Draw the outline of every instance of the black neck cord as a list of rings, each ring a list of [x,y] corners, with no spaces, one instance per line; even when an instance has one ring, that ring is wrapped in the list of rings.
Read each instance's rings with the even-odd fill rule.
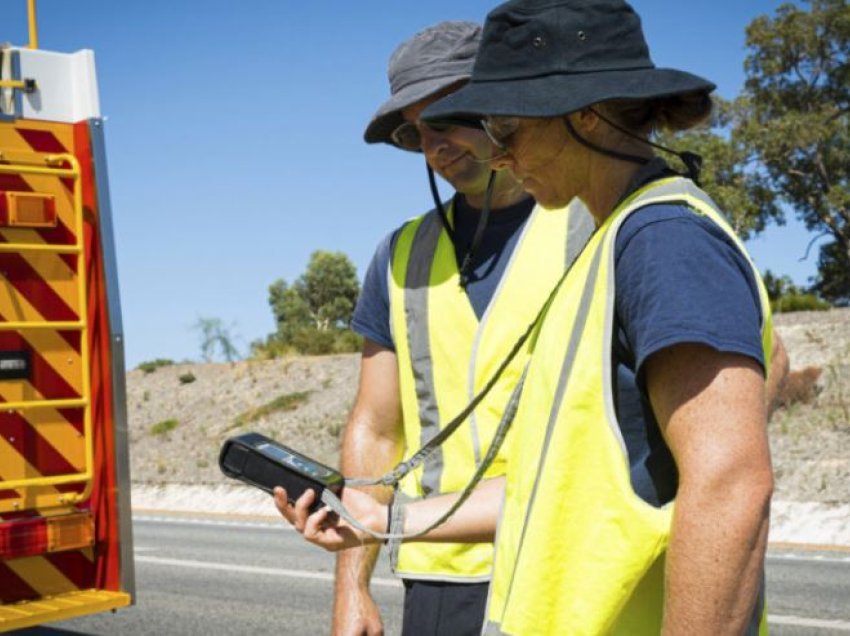
[[[472,264],[475,251],[480,247],[489,219],[491,211],[491,200],[495,182],[496,172],[491,170],[487,186],[483,208],[479,215],[478,222],[472,240],[467,249],[459,270],[459,278],[460,286],[465,288],[470,281]],[[457,253],[458,245],[457,235],[449,222],[446,211],[439,196],[433,169],[428,164],[427,169],[431,191],[439,217]]]
[[[563,121],[569,133],[580,143],[586,147],[599,153],[624,161],[645,165],[649,163],[650,158],[617,151],[600,146],[579,135],[575,129],[567,116],[564,116]]]
[[[625,135],[640,142],[667,153],[672,154],[680,158],[686,168],[687,172],[686,176],[699,186],[699,178],[703,161],[702,157],[695,153],[687,151],[679,151],[669,148],[645,138],[639,136],[635,134],[614,122],[600,113],[595,109],[591,107],[589,110],[610,126]],[[567,120],[568,129],[582,143],[587,142],[577,135],[570,122]],[[638,157],[631,155],[625,155],[617,158],[622,158],[632,161]],[[598,151],[605,152],[605,150],[591,146],[590,147]],[[584,145],[590,145],[589,141]],[[647,160],[642,163],[648,163]],[[633,157],[633,159],[626,158]]]
[[[453,245],[456,245],[456,239],[454,231],[449,222],[445,208],[440,198],[433,169],[426,162],[427,171],[431,193],[442,224],[450,239]]]

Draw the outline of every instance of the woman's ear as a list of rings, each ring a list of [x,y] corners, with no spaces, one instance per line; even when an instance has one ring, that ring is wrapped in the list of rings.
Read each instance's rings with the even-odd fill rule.
[[[570,120],[573,126],[582,133],[589,133],[593,131],[598,127],[601,120],[595,111],[592,108],[588,107],[567,116],[573,119]]]

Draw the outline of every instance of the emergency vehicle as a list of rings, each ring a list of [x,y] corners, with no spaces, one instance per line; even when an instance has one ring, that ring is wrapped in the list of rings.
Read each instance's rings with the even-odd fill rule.
[[[93,53],[88,49],[69,54],[38,50],[34,0],[28,0],[30,46],[1,45],[0,52],[0,632],[130,605],[134,592],[129,493],[129,468],[122,333],[105,157],[103,120],[100,114]]]

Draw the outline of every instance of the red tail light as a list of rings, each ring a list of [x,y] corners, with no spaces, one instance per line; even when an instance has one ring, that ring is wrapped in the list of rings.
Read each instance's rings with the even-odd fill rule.
[[[0,523],[0,559],[9,559],[82,548],[92,545],[94,541],[94,526],[91,514],[86,511],[49,517],[27,517],[8,520]]]
[[[0,557],[7,559],[42,554],[47,551],[47,524],[43,517],[16,519],[0,523]]]

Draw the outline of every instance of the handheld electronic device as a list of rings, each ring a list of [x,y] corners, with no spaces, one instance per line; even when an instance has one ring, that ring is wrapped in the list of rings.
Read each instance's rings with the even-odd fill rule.
[[[326,487],[339,496],[343,488],[344,478],[338,471],[305,456],[261,434],[253,432],[229,438],[223,444],[219,458],[219,466],[226,476],[237,479],[271,493],[276,486],[281,486],[286,490],[289,501],[293,504],[307,488],[315,490],[316,498],[309,511],[314,512],[322,507],[321,498],[322,493]]]

